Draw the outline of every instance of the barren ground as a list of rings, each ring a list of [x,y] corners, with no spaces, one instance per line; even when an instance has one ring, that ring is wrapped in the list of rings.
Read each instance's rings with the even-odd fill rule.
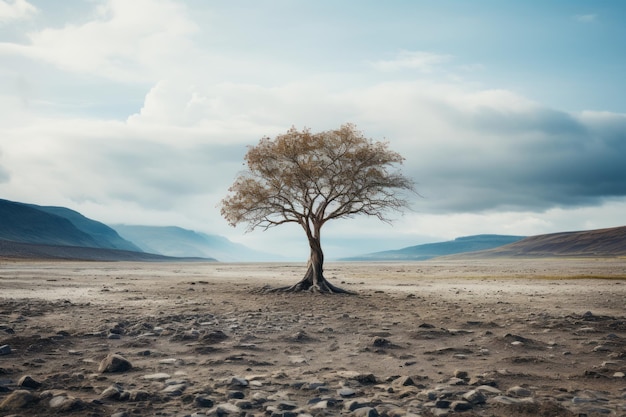
[[[414,416],[449,415],[486,416],[561,416],[626,415],[626,259],[532,259],[516,260],[433,261],[409,263],[327,263],[326,275],[334,284],[358,293],[354,296],[262,293],[264,285],[275,287],[295,283],[305,271],[304,264],[140,263],[0,261],[0,415],[171,416],[235,415],[250,416],[309,416],[360,415],[349,409],[349,401],[360,401],[362,415]],[[114,352],[129,360],[133,368],[120,372],[97,372],[102,358]],[[25,389],[33,395],[22,405],[8,401],[26,374],[42,385]],[[453,403],[480,386],[484,400],[467,400],[469,411],[455,410]]]

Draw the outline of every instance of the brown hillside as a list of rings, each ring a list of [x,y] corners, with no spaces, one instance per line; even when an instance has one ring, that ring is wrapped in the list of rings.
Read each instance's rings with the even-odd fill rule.
[[[489,250],[476,252],[460,255],[462,257],[550,257],[557,256],[602,257],[613,257],[626,256],[626,226],[621,227],[573,232],[566,232],[533,236],[523,239],[517,242]]]

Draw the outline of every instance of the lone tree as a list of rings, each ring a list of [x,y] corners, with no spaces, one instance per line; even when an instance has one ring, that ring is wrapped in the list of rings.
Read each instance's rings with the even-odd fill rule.
[[[389,222],[384,213],[390,210],[402,211],[409,204],[400,191],[414,191],[413,182],[394,168],[403,162],[401,155],[388,149],[388,144],[367,139],[354,125],[346,124],[337,129],[313,134],[307,129],[298,132],[294,127],[273,139],[263,137],[257,145],[249,147],[245,160],[248,169],[238,176],[229,190],[229,195],[221,201],[221,213],[232,226],[247,222],[249,232],[258,227],[264,229],[288,223],[295,223],[301,226],[306,234],[310,248],[310,256],[305,277],[293,286],[277,289],[287,291],[310,291],[326,293],[350,293],[327,282],[323,274],[324,256],[320,240],[322,226],[330,220],[353,217],[358,214],[365,214]]]

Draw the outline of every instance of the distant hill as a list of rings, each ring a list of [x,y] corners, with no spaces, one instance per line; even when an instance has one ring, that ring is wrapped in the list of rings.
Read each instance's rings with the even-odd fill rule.
[[[565,232],[532,236],[511,244],[489,250],[459,255],[465,257],[479,258],[500,257],[617,257],[626,256],[626,226],[585,231]]]
[[[523,236],[500,235],[488,234],[483,234],[456,238],[451,241],[425,244],[408,247],[401,249],[378,252],[342,259],[348,261],[415,261],[431,259],[435,257],[482,250],[494,248],[522,240]]]
[[[114,229],[100,222],[90,219],[75,211],[64,207],[40,206],[28,205],[46,212],[55,215],[65,218],[80,230],[88,234],[95,239],[99,247],[131,251],[142,252],[140,248],[131,242],[122,238]]]
[[[185,258],[171,257],[150,253],[88,247],[53,245],[48,245],[25,243],[4,240],[0,240],[0,258],[39,260],[70,260],[93,261],[124,261],[147,262],[205,262],[215,260],[204,258]]]
[[[115,230],[104,224],[90,219],[75,211],[62,207],[49,207],[16,202],[0,199],[0,257],[39,259],[101,260],[168,261],[199,260],[194,257],[185,257],[181,259],[155,254],[144,253],[141,248],[121,237]],[[202,257],[204,261],[213,260]]]
[[[211,235],[174,226],[151,226],[121,225],[110,225],[124,238],[131,241],[143,250],[147,252],[170,256],[185,257],[211,257],[223,262],[249,262],[264,261],[277,258],[276,256],[255,251],[243,245],[232,242],[224,237],[216,235]]]
[[[141,251],[138,247],[123,239],[111,228],[101,223],[91,220],[72,210],[59,207],[46,207],[9,201],[0,199],[0,239],[22,243],[52,245],[73,246],[137,251]]]

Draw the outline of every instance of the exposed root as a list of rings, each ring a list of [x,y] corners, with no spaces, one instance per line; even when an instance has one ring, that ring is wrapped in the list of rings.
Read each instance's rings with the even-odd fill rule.
[[[275,292],[294,293],[305,292],[321,294],[338,294],[355,295],[356,293],[333,285],[325,279],[321,280],[316,284],[311,283],[309,280],[304,279],[294,285],[285,287],[271,288],[264,287],[264,292]]]

